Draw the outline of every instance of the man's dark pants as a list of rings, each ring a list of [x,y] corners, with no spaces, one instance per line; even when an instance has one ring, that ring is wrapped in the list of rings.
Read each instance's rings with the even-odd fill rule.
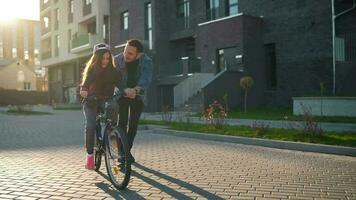
[[[132,148],[134,139],[135,138],[138,126],[139,119],[141,114],[143,110],[144,105],[142,101],[142,100],[135,98],[136,99],[132,99],[125,97],[121,97],[119,100],[119,127],[123,129],[123,130],[127,130],[128,141],[130,149]],[[127,124],[128,126],[128,131],[127,128]]]

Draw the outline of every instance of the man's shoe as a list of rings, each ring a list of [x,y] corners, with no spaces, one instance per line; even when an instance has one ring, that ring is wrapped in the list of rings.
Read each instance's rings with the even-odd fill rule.
[[[95,165],[94,162],[94,158],[93,154],[88,154],[86,158],[86,163],[85,168],[89,170],[94,170]]]

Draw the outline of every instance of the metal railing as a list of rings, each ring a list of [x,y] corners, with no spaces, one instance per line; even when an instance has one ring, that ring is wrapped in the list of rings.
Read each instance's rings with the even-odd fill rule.
[[[72,49],[73,49],[77,47],[83,46],[84,45],[89,44],[89,34],[84,34],[77,36],[78,37],[72,39]]]

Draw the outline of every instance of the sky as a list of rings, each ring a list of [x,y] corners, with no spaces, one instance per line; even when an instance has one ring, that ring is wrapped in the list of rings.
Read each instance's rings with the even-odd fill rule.
[[[39,8],[40,10],[39,4],[40,0],[0,0],[0,20],[4,21],[9,20],[15,18],[28,19],[35,20],[39,20],[40,13]]]

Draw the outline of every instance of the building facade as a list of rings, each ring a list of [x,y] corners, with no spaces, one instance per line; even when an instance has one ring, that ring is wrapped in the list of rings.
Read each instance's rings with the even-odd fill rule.
[[[267,105],[292,106],[292,97],[301,96],[320,96],[320,83],[325,83],[324,95],[333,95],[333,79],[335,75],[335,95],[342,96],[356,96],[354,75],[356,75],[356,43],[355,30],[356,8],[337,18],[335,43],[336,51],[336,71],[333,68],[332,21],[332,6],[329,0],[312,1],[300,0],[285,1],[281,0],[272,1],[268,0],[255,1],[241,0],[173,0],[164,1],[151,0],[119,0],[111,1],[110,32],[110,44],[115,47],[115,53],[121,52],[126,40],[132,38],[137,38],[144,41],[146,52],[153,58],[154,66],[153,83],[150,89],[147,110],[160,110],[163,104],[173,108],[178,108],[186,104],[199,104],[201,108],[211,103],[214,99],[222,101],[222,97],[227,93],[230,107],[238,109],[242,108],[244,90],[239,85],[240,78],[247,75],[254,77],[255,83],[249,93],[249,106]],[[354,0],[335,0],[336,15],[352,7]]]
[[[48,69],[49,79],[49,84],[50,102],[55,103],[74,103],[78,102],[78,87],[81,77],[81,73],[86,63],[89,59],[92,53],[92,47],[96,44],[102,42],[109,42],[109,0],[40,0],[41,32],[41,57],[42,65]]]
[[[9,90],[35,90],[42,91],[45,89],[42,84],[46,84],[43,81],[37,84],[36,79],[45,79],[45,70],[41,67],[40,62],[40,22],[38,21],[22,19],[13,19],[6,21],[0,21],[0,72],[1,80],[0,87]]]

